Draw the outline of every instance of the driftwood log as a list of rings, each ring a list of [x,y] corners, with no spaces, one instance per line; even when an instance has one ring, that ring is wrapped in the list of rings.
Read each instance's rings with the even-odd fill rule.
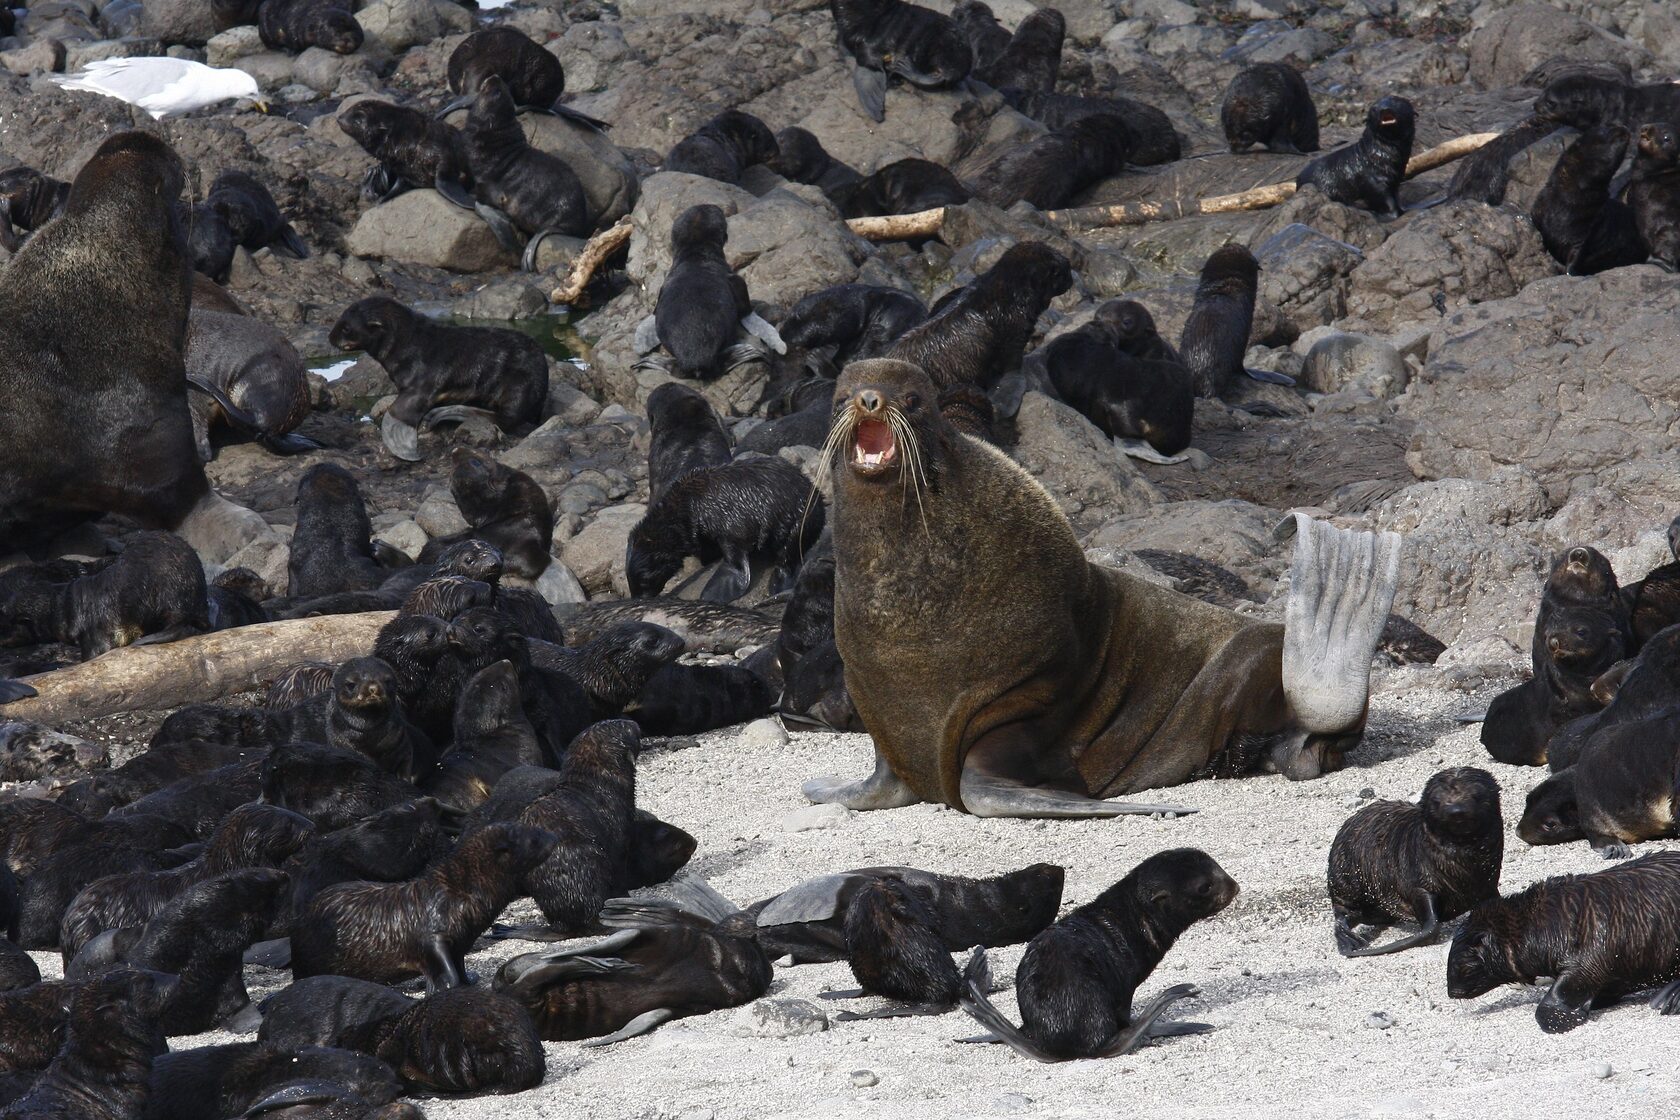
[[[1043,216],[1066,229],[1089,229],[1167,221],[1194,215],[1257,210],[1279,205],[1292,197],[1296,189],[1293,182],[1281,182],[1229,195],[1047,211]],[[565,279],[550,295],[552,303],[575,303],[596,270],[630,238],[632,221],[628,215],[613,226],[591,237]],[[944,207],[914,213],[852,219],[846,223],[851,232],[870,241],[904,240],[937,236],[944,219]],[[1462,158],[1497,138],[1499,133],[1479,133],[1458,137],[1415,155],[1409,162],[1405,173],[1410,178]]]
[[[186,638],[171,643],[122,647],[87,662],[23,679],[38,691],[38,696],[0,706],[0,720],[20,719],[49,725],[131,711],[159,710],[213,700],[264,687],[292,664],[313,660],[335,663],[370,653],[380,629],[396,615],[390,611],[316,617],[265,623]]]

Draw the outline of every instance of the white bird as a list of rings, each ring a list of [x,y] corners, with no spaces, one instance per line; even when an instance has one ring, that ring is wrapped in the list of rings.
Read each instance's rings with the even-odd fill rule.
[[[64,89],[96,92],[138,106],[156,119],[180,114],[228,100],[242,98],[258,99],[259,89],[254,77],[235,68],[215,68],[193,61],[168,57],[139,57],[96,60],[76,74],[51,76],[53,81]]]

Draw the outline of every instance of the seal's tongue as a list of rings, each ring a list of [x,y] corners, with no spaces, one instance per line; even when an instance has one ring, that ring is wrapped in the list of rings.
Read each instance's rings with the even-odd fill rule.
[[[891,461],[896,453],[896,444],[890,425],[880,420],[872,419],[862,419],[857,426],[854,439],[854,461],[863,466],[882,466]]]

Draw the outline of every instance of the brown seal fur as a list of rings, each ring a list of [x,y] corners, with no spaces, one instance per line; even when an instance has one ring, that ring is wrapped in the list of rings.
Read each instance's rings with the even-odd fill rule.
[[[1064,515],[1047,492],[1002,453],[951,428],[933,407],[935,388],[920,368],[882,359],[853,364],[838,383],[835,408],[853,413],[856,429],[837,433],[842,462],[835,471],[836,638],[850,694],[886,765],[919,798],[975,811],[963,789],[975,776],[1043,787],[1038,793],[1102,797],[1185,782],[1219,760],[1240,738],[1282,732],[1291,722],[1282,682],[1283,626],[1254,620],[1089,563]],[[855,460],[889,441],[889,405],[901,425],[887,470],[870,476]],[[1340,764],[1333,746],[1319,765]]]

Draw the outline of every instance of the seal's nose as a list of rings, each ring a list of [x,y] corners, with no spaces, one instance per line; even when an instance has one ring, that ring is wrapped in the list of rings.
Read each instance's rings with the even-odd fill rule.
[[[866,413],[877,414],[883,410],[884,404],[881,394],[873,389],[864,389],[859,394],[857,399],[860,406]]]

